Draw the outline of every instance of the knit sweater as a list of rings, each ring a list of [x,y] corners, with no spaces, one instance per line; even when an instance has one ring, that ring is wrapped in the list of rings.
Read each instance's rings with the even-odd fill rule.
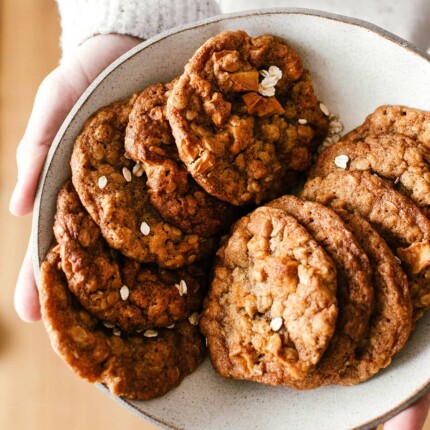
[[[107,34],[111,33],[124,34],[146,39],[175,26],[203,19],[221,13],[216,0],[57,0],[61,21],[62,31],[61,44],[64,55],[73,50],[88,38],[97,34]]]
[[[63,54],[69,53],[92,35],[113,33],[126,34],[146,39],[174,26],[199,20],[221,13],[253,8],[283,6],[312,8],[337,13],[367,20],[392,32],[424,49],[430,48],[430,0],[409,0],[400,2],[392,0],[278,0],[57,0],[62,23],[62,36],[61,41]]]

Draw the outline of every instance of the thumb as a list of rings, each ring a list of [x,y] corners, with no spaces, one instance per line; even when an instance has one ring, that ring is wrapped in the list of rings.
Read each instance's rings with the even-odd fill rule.
[[[59,128],[77,100],[93,80],[109,63],[134,46],[142,41],[132,36],[110,34],[94,36],[82,44],[76,51],[62,61],[61,65],[45,78],[38,90],[31,115],[24,135],[17,149],[18,180],[11,199],[9,209],[15,215],[25,215],[32,211],[38,179],[49,148]]]
[[[423,396],[415,403],[411,406],[396,416],[385,423],[382,430],[421,430],[424,424],[429,410],[430,400],[430,393],[428,393]]]
[[[36,186],[46,155],[57,132],[62,123],[79,96],[68,84],[61,71],[58,67],[47,76],[39,87],[27,128],[17,150],[18,178],[10,203],[10,211],[15,215],[25,215],[32,211]]]
[[[34,276],[32,260],[32,249],[31,240],[30,240],[18,278],[15,290],[14,301],[16,311],[22,320],[29,322],[40,320],[40,310],[38,294]]]

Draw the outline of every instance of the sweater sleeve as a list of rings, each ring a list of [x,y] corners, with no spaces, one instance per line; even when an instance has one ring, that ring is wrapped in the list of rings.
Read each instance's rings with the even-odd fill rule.
[[[75,0],[57,0],[62,29],[61,44],[63,55],[73,50],[87,39],[98,34],[108,34],[113,33],[124,34],[146,39],[174,26],[200,20],[220,13],[219,7],[216,0]]]

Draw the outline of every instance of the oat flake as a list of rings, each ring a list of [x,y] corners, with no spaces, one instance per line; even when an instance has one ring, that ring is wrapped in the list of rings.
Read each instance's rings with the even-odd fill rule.
[[[330,114],[330,113],[326,105],[322,103],[319,104],[321,105],[319,105],[322,112],[327,116],[331,115]]]
[[[334,134],[331,138],[333,144],[334,142],[334,144],[339,142],[340,138],[340,135],[339,134]]]
[[[148,224],[146,222],[142,222],[141,227],[140,225],[140,230],[143,235],[148,236],[150,232],[150,228]]]
[[[339,155],[335,158],[334,162],[337,167],[344,169],[346,169],[349,161],[349,157],[346,155]]]
[[[261,85],[264,87],[271,87],[275,86],[279,79],[275,76],[267,76],[262,80]]]
[[[324,149],[339,141],[341,137],[340,134],[344,128],[343,124],[339,121],[339,116],[334,114],[329,114],[329,126],[327,135],[322,144],[318,147],[318,152],[320,152]]]
[[[185,281],[183,280],[181,280],[180,283],[175,285],[178,289],[180,296],[187,294],[187,285]]]
[[[127,300],[129,296],[129,288],[125,285],[123,285],[120,290],[120,295],[122,300]]]
[[[199,321],[199,314],[198,312],[194,312],[188,319],[191,324],[194,325],[198,325]]]
[[[283,320],[281,317],[277,317],[277,318],[272,319],[270,323],[270,326],[273,331],[279,331],[283,324]]]
[[[144,170],[142,166],[138,161],[133,168],[132,171],[132,173],[137,177],[143,176],[142,175]]]
[[[143,334],[145,337],[149,337],[149,338],[153,337],[157,337],[158,335],[158,331],[149,329],[150,330],[146,330]]]
[[[107,180],[106,176],[101,176],[98,180],[98,185],[100,189],[104,189],[106,186],[108,181]]]
[[[261,83],[258,88],[258,92],[262,95],[268,97],[274,96],[275,94],[275,87],[263,87],[262,88]]]
[[[282,71],[276,66],[273,65],[269,67],[268,72],[270,76],[275,77],[279,80],[282,78]]]
[[[282,71],[276,66],[270,66],[268,70],[261,70],[260,73],[264,78],[260,83],[258,87],[258,91],[261,95],[265,96],[270,97],[275,95],[275,87],[277,83],[282,77]]]
[[[187,294],[187,286],[185,281],[183,280],[181,280],[179,284],[175,284],[175,287],[178,289],[180,296],[184,296],[182,295]]]
[[[114,327],[112,331],[115,336],[119,336],[121,335],[121,331],[118,327]]]
[[[122,173],[127,182],[131,182],[132,178],[132,176],[130,170],[126,167],[125,166],[122,170]]]

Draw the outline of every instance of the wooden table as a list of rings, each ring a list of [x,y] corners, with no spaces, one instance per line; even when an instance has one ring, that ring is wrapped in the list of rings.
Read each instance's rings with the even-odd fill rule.
[[[18,219],[11,216],[7,209],[9,200],[16,178],[15,151],[20,138],[23,134],[37,88],[43,77],[58,64],[60,53],[58,40],[60,29],[54,0],[0,0],[0,147],[0,244],[1,248],[0,269],[1,282],[0,295],[0,430],[58,430],[114,429],[141,430],[156,428],[135,416],[105,396],[96,388],[72,374],[52,350],[47,336],[41,323],[26,324],[16,316],[13,306],[13,290],[30,231],[31,217]],[[424,429],[430,430],[430,424],[428,420]]]

